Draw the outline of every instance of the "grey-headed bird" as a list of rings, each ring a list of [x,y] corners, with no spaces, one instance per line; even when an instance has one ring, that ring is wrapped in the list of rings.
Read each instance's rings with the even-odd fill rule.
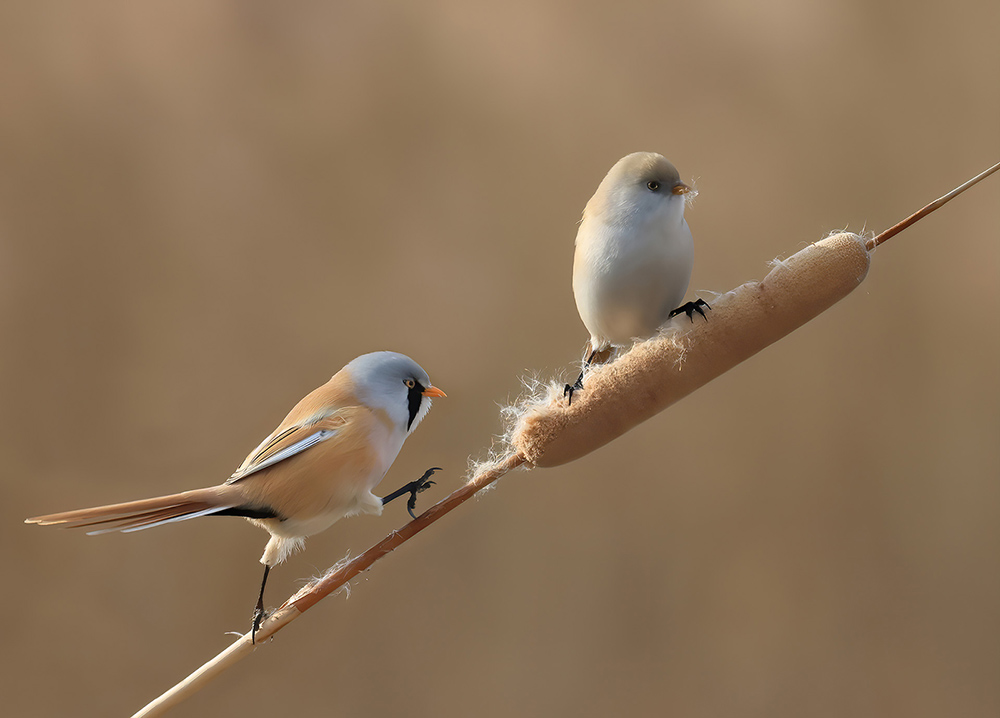
[[[207,515],[243,517],[272,534],[263,554],[264,573],[251,629],[254,635],[264,617],[263,594],[269,570],[303,547],[306,537],[325,530],[341,518],[362,513],[381,514],[384,503],[408,493],[411,516],[417,493],[429,487],[434,469],[381,500],[371,493],[392,465],[403,444],[429,410],[432,398],[447,395],[432,385],[425,370],[404,354],[384,351],[362,355],[346,365],[327,382],[301,400],[270,435],[251,452],[232,476],[221,485],[155,498],[29,518],[26,523],[91,528],[90,535],[116,531],[129,532]]]

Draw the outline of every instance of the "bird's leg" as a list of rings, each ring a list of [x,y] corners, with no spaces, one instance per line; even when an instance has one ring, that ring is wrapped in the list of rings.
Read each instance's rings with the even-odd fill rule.
[[[693,314],[696,312],[708,320],[702,308],[706,308],[710,310],[712,309],[704,300],[700,298],[692,302],[688,302],[673,310],[669,314],[669,318],[682,314],[686,314],[693,323]]]
[[[412,518],[416,518],[414,511],[416,504],[417,494],[423,492],[436,482],[428,480],[436,472],[442,470],[440,467],[434,467],[429,469],[417,480],[410,482],[388,495],[382,499],[383,506],[393,500],[405,494],[411,494],[407,502],[407,509]]]
[[[590,366],[599,352],[597,349],[593,349],[589,354],[585,361],[583,369],[576,381],[573,385],[567,384],[564,387],[563,397],[568,397],[568,404],[571,404],[572,398],[574,392],[583,388],[583,379],[586,371]]]
[[[255,635],[261,624],[267,615],[264,608],[263,598],[266,583],[270,569],[269,565],[265,564],[263,576],[259,595],[253,616],[252,631],[252,643],[255,644]]]

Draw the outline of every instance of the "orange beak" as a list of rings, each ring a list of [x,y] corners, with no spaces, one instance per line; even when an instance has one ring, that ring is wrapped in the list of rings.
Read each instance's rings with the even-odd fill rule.
[[[676,185],[671,188],[671,193],[675,195],[683,195],[691,192],[692,188],[685,184],[681,183]]]
[[[432,385],[425,389],[422,393],[423,396],[432,397],[447,397],[446,393],[440,389]]]

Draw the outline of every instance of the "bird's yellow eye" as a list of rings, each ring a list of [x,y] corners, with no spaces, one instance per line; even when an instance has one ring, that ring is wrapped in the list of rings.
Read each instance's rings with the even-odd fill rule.
[[[403,381],[405,382],[404,383],[409,389],[413,389],[415,386],[415,381],[412,379],[407,379]]]
[[[651,191],[657,191],[660,187],[660,183],[654,180],[647,183],[647,188]]]

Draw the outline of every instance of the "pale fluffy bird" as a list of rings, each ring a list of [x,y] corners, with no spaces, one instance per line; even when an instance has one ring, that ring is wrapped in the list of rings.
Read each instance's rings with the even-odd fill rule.
[[[694,263],[693,237],[684,216],[685,196],[693,190],[681,180],[677,168],[661,155],[649,152],[637,152],[622,158],[611,168],[586,206],[576,239],[573,272],[573,290],[580,317],[591,335],[585,365],[590,364],[598,354],[614,346],[629,345],[634,339],[652,336],[671,317],[683,312],[692,318],[695,311],[703,316],[706,303],[701,299],[680,306],[688,287]],[[571,399],[574,390],[582,388],[582,374],[575,385],[565,387]]]
[[[447,395],[432,385],[426,371],[404,354],[384,351],[362,355],[346,365],[327,382],[300,400],[271,434],[254,449],[230,478],[221,485],[155,498],[29,518],[25,523],[93,528],[90,535],[115,531],[130,532],[206,515],[243,517],[272,534],[260,561],[265,567],[252,628],[255,632],[264,615],[263,594],[269,570],[304,545],[306,537],[323,531],[341,518],[363,513],[381,515],[383,503],[409,492],[411,513],[416,494],[432,483],[428,479],[436,468],[382,500],[372,493],[392,465],[403,444],[430,409],[432,398]]]

